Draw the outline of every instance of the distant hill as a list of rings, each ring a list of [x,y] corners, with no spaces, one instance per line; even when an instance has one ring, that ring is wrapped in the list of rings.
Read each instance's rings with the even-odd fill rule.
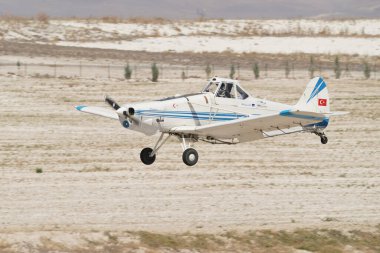
[[[148,17],[160,17],[178,19],[185,19],[202,17],[211,18],[283,18],[316,17],[328,18],[351,17],[380,18],[380,4],[379,0],[313,0],[306,1],[302,0],[236,0],[232,1],[222,0],[143,0],[136,1],[132,0],[20,0],[0,0],[0,15],[9,15],[32,16],[42,12],[54,17],[70,17],[74,16],[78,17],[101,16],[117,16],[125,18],[141,16]]]

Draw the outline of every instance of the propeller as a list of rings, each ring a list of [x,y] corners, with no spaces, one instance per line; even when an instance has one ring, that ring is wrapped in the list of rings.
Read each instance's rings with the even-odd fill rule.
[[[111,107],[117,111],[119,109],[120,109],[119,103],[118,105],[115,101],[116,100],[114,100],[110,97],[106,95],[105,98],[105,102],[107,102]]]
[[[116,110],[119,115],[122,114],[126,117],[130,117],[134,115],[135,111],[133,107],[128,108],[128,113],[126,109],[126,108],[120,106],[115,100],[110,97],[106,95],[105,98],[105,102],[106,102],[115,110]]]

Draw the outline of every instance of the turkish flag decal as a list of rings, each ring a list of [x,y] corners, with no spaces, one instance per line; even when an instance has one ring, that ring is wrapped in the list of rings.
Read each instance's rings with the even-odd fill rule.
[[[318,99],[318,106],[326,106],[327,104],[327,99]]]

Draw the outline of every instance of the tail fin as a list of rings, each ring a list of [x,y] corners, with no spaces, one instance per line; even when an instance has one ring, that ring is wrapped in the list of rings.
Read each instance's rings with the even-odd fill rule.
[[[294,109],[298,110],[314,112],[319,113],[330,113],[329,97],[327,87],[327,85],[324,80],[320,77],[316,77],[309,81],[303,94],[296,105],[295,105]]]

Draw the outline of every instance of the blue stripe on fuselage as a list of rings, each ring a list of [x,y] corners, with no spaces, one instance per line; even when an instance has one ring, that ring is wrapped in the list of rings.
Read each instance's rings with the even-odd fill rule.
[[[247,117],[246,115],[235,113],[225,113],[203,112],[181,111],[170,111],[150,110],[137,110],[135,114],[150,117],[160,117],[188,119],[210,120],[221,121],[225,121],[237,119],[243,117]],[[257,114],[251,114],[254,115],[259,115]]]

